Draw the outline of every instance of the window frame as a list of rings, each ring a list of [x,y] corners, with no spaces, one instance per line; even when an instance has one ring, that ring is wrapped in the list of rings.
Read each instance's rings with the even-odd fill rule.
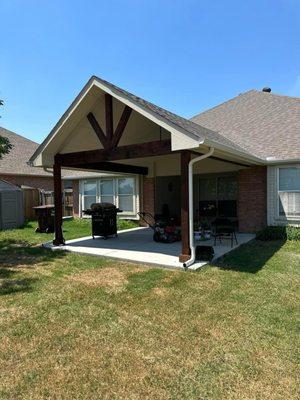
[[[116,189],[117,207],[119,207],[119,197],[126,196],[132,196],[133,208],[133,210],[131,211],[126,211],[125,209],[124,214],[127,215],[136,215],[136,178],[128,176],[124,176],[126,177],[117,177],[115,180]],[[119,191],[119,180],[123,180],[121,179],[132,179],[133,181],[133,193],[131,194],[120,194]]]
[[[85,183],[96,182],[96,197],[96,202],[102,202],[101,185],[101,181],[112,181],[113,185],[113,200],[116,207],[119,207],[119,196],[131,196],[132,200],[133,210],[131,211],[124,211],[120,216],[122,219],[122,214],[127,217],[136,217],[137,212],[138,182],[137,176],[115,176],[111,177],[95,178],[90,178],[82,179],[80,183],[79,199],[80,205],[80,213],[81,217],[88,217],[81,212],[85,210],[84,205],[85,197],[91,197],[95,196],[95,195],[84,195],[84,187]],[[133,194],[118,194],[118,185],[119,179],[127,179],[132,179],[133,183]],[[103,195],[104,197],[109,195]]]
[[[296,215],[286,214],[284,215],[280,214],[280,198],[279,194],[282,193],[300,193],[300,187],[299,190],[280,190],[280,169],[287,169],[296,168],[300,170],[300,165],[296,164],[294,165],[286,165],[278,166],[276,169],[276,214],[278,219],[283,220],[300,220],[300,215]]]

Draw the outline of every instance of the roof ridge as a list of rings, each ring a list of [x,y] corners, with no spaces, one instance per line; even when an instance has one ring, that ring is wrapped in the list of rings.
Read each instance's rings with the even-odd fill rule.
[[[2,130],[6,131],[10,134],[14,136],[20,137],[21,138],[25,140],[33,143],[37,145],[38,145],[40,144],[26,137],[16,133],[2,126],[0,126],[0,131]],[[5,136],[5,133],[4,134]]]
[[[270,95],[268,96],[279,97],[283,98],[294,99],[300,101],[300,97],[295,96],[291,96],[283,94],[281,94],[270,92],[264,92],[261,90],[254,89],[253,91],[257,92],[255,93]]]
[[[249,90],[241,93],[235,96],[234,97],[224,101],[212,107],[208,108],[203,111],[200,112],[193,116],[188,120],[193,121],[193,119],[201,115],[202,114],[206,113],[207,111],[211,111],[220,107],[224,105],[232,102],[238,98],[252,92],[253,92],[257,91],[255,89],[251,89]]]

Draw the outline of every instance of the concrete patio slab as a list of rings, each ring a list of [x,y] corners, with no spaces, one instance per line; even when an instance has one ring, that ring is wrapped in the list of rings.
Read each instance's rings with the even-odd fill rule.
[[[106,240],[101,237],[97,237],[94,239],[90,236],[67,241],[64,246],[55,247],[50,242],[44,245],[54,250],[65,250],[79,253],[105,257],[123,260],[138,263],[159,265],[165,267],[183,269],[183,265],[179,262],[178,257],[181,250],[181,242],[167,243],[157,243],[152,240],[153,232],[150,228],[139,227],[118,232],[118,237],[113,237]],[[236,247],[253,239],[255,235],[249,234],[237,234],[238,244],[230,248],[230,240],[223,240],[221,244],[214,245],[215,255],[215,259],[219,258]],[[206,261],[194,263],[189,269],[196,270],[207,264]],[[213,239],[203,242],[196,242],[196,244],[213,245]]]

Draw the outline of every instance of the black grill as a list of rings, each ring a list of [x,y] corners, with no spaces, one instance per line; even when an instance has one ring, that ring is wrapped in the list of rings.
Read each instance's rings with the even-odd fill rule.
[[[86,215],[91,215],[92,219],[92,234],[93,238],[96,236],[101,236],[106,239],[110,236],[117,236],[117,213],[122,211],[117,208],[114,204],[108,203],[93,203],[90,209],[83,211]]]

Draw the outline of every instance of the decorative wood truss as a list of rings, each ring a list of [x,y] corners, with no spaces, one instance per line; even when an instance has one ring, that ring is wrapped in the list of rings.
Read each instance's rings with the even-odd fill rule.
[[[105,150],[109,150],[115,148],[118,144],[126,127],[128,121],[132,112],[132,110],[129,106],[125,105],[122,114],[115,130],[113,124],[113,99],[111,95],[105,93],[105,134],[95,117],[91,111],[87,116],[87,118]]]

